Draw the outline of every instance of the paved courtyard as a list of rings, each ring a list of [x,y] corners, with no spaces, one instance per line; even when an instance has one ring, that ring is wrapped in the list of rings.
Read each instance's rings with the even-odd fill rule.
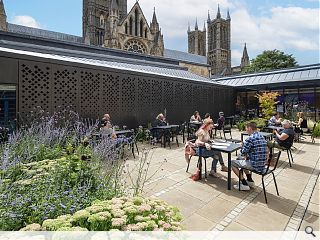
[[[183,215],[183,223],[185,230],[196,231],[218,230],[223,231],[264,231],[303,230],[307,226],[312,226],[315,231],[319,231],[319,149],[319,140],[312,144],[309,136],[306,141],[294,144],[293,157],[295,162],[290,169],[286,152],[282,152],[278,167],[275,173],[280,195],[277,196],[274,184],[271,175],[266,178],[266,187],[268,204],[265,203],[261,182],[261,176],[253,175],[257,188],[248,192],[240,192],[234,189],[227,191],[227,173],[219,171],[220,178],[209,177],[196,182],[189,178],[196,169],[197,157],[192,158],[189,173],[186,173],[186,163],[184,159],[184,147],[181,143],[179,148],[173,143],[171,149],[158,147],[152,150],[152,158],[148,175],[154,175],[146,184],[145,195],[157,197],[179,208]],[[237,178],[233,173],[232,178],[232,184],[236,184]],[[235,131],[234,138],[240,139],[240,133]],[[140,144],[140,148],[149,148],[152,146]],[[227,155],[223,154],[224,160],[227,165]],[[208,158],[208,171],[212,163]]]

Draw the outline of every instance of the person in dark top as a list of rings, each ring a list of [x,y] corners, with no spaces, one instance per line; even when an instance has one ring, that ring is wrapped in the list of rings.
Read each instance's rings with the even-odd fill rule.
[[[272,147],[288,149],[293,145],[295,132],[294,131],[291,126],[291,122],[288,120],[284,120],[282,123],[283,128],[284,128],[283,130],[279,132],[276,130],[274,130],[274,133],[276,137],[276,139],[274,142],[268,143],[268,145],[270,148]]]
[[[157,119],[153,122],[152,127],[162,126],[166,126],[167,124],[165,120],[165,118],[163,114],[161,113],[155,118]]]
[[[224,114],[223,112],[219,112],[219,117],[216,124],[214,125],[216,129],[221,130],[223,128],[225,121]]]
[[[274,113],[272,117],[269,119],[268,124],[268,125],[272,126],[276,126],[281,125],[281,121],[282,119],[280,117],[279,113],[277,112],[275,113]]]

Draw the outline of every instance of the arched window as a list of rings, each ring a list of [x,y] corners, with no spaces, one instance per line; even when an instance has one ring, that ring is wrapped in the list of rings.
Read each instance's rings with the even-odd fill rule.
[[[125,34],[128,34],[128,25],[126,21],[125,26]]]
[[[143,21],[141,18],[140,23],[140,37],[143,37]]]
[[[135,12],[135,36],[138,36],[138,20],[139,16],[138,9],[136,9]]]
[[[133,35],[133,21],[132,17],[130,17],[129,22],[129,34],[132,35]]]
[[[145,32],[145,38],[148,38],[148,32],[146,27]]]

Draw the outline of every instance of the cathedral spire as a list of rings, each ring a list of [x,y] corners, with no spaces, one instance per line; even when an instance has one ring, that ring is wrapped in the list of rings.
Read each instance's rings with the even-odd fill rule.
[[[191,32],[190,26],[190,22],[188,22],[188,32]]]
[[[154,9],[153,16],[152,23],[156,24],[159,22],[157,20],[155,6]]]
[[[7,18],[4,6],[3,0],[0,0],[0,30],[5,31],[7,31]]]
[[[227,15],[227,20],[231,20],[229,9],[228,8]]]
[[[216,18],[219,19],[221,18],[220,7],[218,3],[218,9]]]
[[[195,30],[198,30],[198,24],[197,19],[196,17]]]
[[[245,43],[243,51],[243,54],[241,60],[241,68],[243,68],[249,65],[250,63],[249,55],[248,55],[246,43]]]
[[[210,14],[210,10],[208,10],[208,17],[207,22],[210,22],[211,20]]]

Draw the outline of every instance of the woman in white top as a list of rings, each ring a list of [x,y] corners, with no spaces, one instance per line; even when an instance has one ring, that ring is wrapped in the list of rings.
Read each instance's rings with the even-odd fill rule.
[[[211,147],[209,143],[210,139],[210,136],[209,131],[214,127],[212,119],[205,119],[203,124],[200,128],[196,133],[197,138],[196,143],[197,146],[205,146],[206,148],[202,150],[202,157],[211,157],[213,158],[211,170],[209,175],[215,177],[219,177],[216,172],[216,167],[219,160],[221,167],[221,171],[228,171],[228,169],[224,164],[221,152],[217,151],[211,149]],[[197,150],[197,154],[199,154],[199,147]]]

